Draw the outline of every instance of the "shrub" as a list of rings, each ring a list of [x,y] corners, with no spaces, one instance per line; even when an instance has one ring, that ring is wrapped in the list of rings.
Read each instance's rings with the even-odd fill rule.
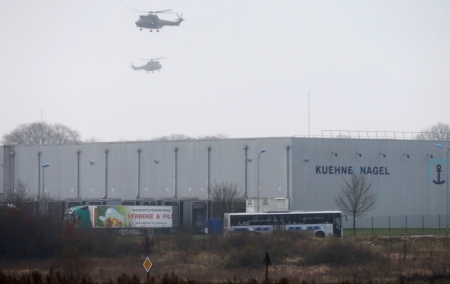
[[[82,280],[90,279],[90,275],[92,271],[92,261],[86,256],[81,252],[75,248],[70,249],[66,250],[61,253],[58,259],[58,263],[57,267],[61,270],[62,276],[69,280],[77,283]]]
[[[254,234],[245,234],[241,235],[231,236],[227,238],[228,244],[225,243],[224,245],[227,250],[225,253],[227,257],[224,257],[224,265],[226,268],[241,267],[250,267],[255,266],[262,265],[263,260],[266,252],[271,250],[271,246],[272,240],[271,236],[258,235]]]
[[[70,249],[76,248],[81,254],[102,257],[112,257],[137,254],[142,253],[142,246],[140,242],[140,236],[136,236],[132,235],[128,236],[120,236],[115,229],[94,229],[86,228],[88,229],[76,228],[75,226],[69,225],[63,231],[61,238],[62,247],[61,252],[70,251]]]
[[[305,257],[305,260],[307,264],[315,265],[320,264],[327,264],[335,266],[343,265],[360,264],[366,263],[372,261],[376,259],[380,259],[382,256],[376,252],[372,251],[369,247],[359,244],[355,244],[350,241],[339,239],[331,239],[322,247],[318,248],[318,250],[307,253]]]
[[[172,235],[172,240],[175,245],[179,251],[186,252],[187,252],[191,249],[192,249],[195,244],[195,240],[189,229],[189,228],[184,227],[180,227],[179,229],[173,237]]]
[[[18,209],[7,209],[5,210],[0,210],[0,255],[6,256],[10,258],[39,257],[49,257],[54,256],[60,245],[58,239],[58,234],[62,228],[44,217],[30,215]]]

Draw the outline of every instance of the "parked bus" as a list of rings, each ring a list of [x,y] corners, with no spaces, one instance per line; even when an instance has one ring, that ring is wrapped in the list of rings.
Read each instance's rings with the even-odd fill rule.
[[[248,213],[224,213],[224,233],[227,234],[251,232],[256,233],[272,233],[275,231],[283,231],[302,232],[312,236],[321,237],[330,236],[343,237],[342,219],[342,215],[340,211],[298,211],[294,212],[284,211],[268,211],[270,212]]]

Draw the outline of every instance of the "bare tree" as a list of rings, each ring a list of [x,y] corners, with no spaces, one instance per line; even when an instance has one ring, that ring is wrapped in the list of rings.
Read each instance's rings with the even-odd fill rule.
[[[33,122],[35,123],[21,124],[15,129],[11,132],[3,136],[3,145],[30,144],[53,144],[76,143],[80,143],[81,139],[80,135],[78,131],[73,130],[66,126],[58,123],[52,124],[44,122]]]
[[[334,204],[342,210],[347,213],[353,215],[353,234],[355,234],[355,221],[357,217],[374,208],[377,198],[377,192],[372,189],[372,184],[364,175],[360,175],[352,174],[350,181],[347,181],[344,177],[344,184],[341,188],[339,195],[334,199]]]
[[[228,136],[223,134],[216,134],[218,135],[213,135],[199,136],[198,139],[201,140],[213,140],[224,139],[228,138]]]
[[[440,140],[438,141],[446,140],[450,140],[450,125],[445,123],[440,122],[428,128],[422,130],[420,131],[422,132],[417,135],[416,134],[416,139],[425,140]]]
[[[28,185],[19,179],[16,184],[15,188],[12,191],[8,192],[4,192],[1,199],[1,203],[4,204],[11,204],[15,206],[16,208],[23,209],[23,206],[27,203],[33,202],[34,198],[28,195]]]
[[[191,140],[197,140],[195,139],[202,140],[214,140],[227,138],[227,136],[222,134],[213,135],[199,136],[197,138],[182,134],[172,134],[170,135],[164,136],[151,139],[153,141],[172,141]]]
[[[214,201],[213,208],[216,216],[220,216],[220,218],[223,218],[224,213],[233,212],[233,202],[239,198],[240,194],[240,190],[237,184],[231,183],[228,184],[223,182],[219,184],[216,183],[211,189],[210,194],[213,203]]]
[[[84,139],[83,143],[97,143],[101,142],[101,140],[93,136],[90,138]]]
[[[172,134],[170,135],[164,136],[151,139],[151,140],[156,141],[174,141],[187,140],[191,140],[195,139],[195,138],[182,134]]]

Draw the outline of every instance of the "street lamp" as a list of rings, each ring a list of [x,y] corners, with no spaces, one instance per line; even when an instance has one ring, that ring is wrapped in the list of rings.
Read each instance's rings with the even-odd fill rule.
[[[446,153],[446,192],[446,215],[447,213],[446,222],[446,233],[448,238],[449,230],[449,204],[448,193],[449,195],[448,186],[449,181],[448,168],[448,155],[450,148],[447,148]],[[439,148],[446,149],[440,144],[435,145]]]
[[[265,149],[261,149],[260,153],[259,151],[258,160],[258,184],[257,188],[258,186],[257,197],[257,212],[259,212],[260,195],[260,184],[259,186],[260,182],[259,173],[260,172],[259,170],[260,166],[259,168],[260,162],[260,157],[262,153],[266,152],[266,150]]]
[[[44,195],[45,189],[45,168],[50,166],[48,165],[50,164],[44,164],[43,166],[42,164],[43,172],[43,189],[42,189],[43,191],[42,196]]]
[[[42,208],[40,210],[42,213],[44,208],[43,209],[44,203],[43,205],[45,193],[45,168],[50,166],[48,165],[50,164],[44,164],[43,166],[42,164],[43,172],[43,183],[42,192],[43,190],[41,197],[41,204]]]

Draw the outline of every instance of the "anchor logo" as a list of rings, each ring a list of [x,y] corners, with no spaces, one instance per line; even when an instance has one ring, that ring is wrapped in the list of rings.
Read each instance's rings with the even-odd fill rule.
[[[438,184],[442,184],[446,181],[444,180],[441,181],[440,178],[441,178],[440,176],[442,171],[441,169],[441,165],[439,164],[437,164],[436,168],[437,176],[437,178],[438,176],[437,181],[433,180],[433,183]]]
[[[450,167],[449,167],[444,159],[436,158],[431,161],[431,162],[428,167],[428,175],[429,181],[436,185],[442,185],[446,182],[448,181],[444,180],[449,178],[445,178],[446,176],[450,176]]]

